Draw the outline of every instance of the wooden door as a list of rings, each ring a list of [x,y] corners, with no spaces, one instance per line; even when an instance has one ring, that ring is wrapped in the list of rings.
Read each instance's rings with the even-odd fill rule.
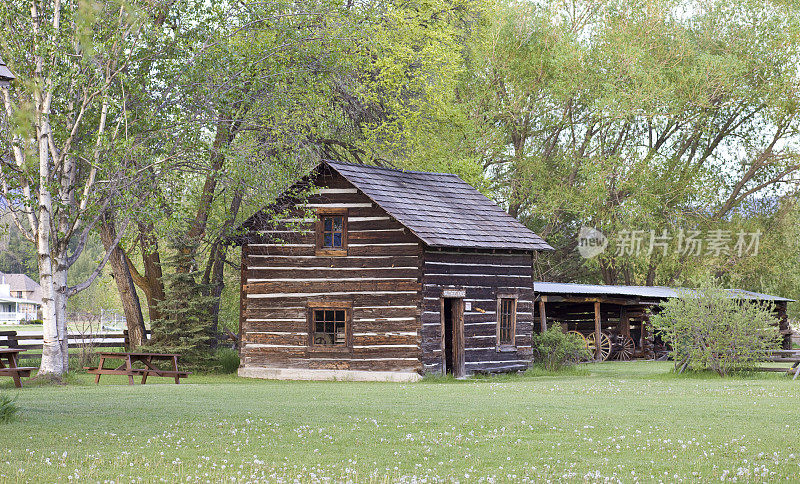
[[[464,333],[463,302],[463,298],[442,298],[441,303],[442,327],[442,360],[443,372],[451,374],[455,377],[463,377],[465,373],[464,344]]]

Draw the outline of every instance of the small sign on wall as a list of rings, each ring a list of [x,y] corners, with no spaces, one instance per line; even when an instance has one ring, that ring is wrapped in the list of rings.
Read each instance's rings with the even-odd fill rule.
[[[472,310],[472,306],[471,302],[465,302],[465,311],[470,311]]]

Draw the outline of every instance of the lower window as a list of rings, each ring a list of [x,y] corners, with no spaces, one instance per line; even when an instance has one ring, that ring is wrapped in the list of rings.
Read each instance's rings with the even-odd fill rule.
[[[500,297],[498,303],[498,346],[515,346],[516,307],[517,298]]]
[[[312,310],[312,342],[314,346],[347,346],[347,310],[338,308],[316,308]]]

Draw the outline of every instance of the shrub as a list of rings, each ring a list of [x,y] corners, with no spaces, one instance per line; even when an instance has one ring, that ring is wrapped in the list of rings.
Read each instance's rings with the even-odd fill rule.
[[[197,240],[174,238],[169,242],[174,252],[165,262],[165,266],[172,266],[172,270],[162,277],[171,297],[159,302],[158,307],[162,314],[162,318],[151,321],[152,336],[145,347],[147,351],[180,354],[184,367],[188,369],[202,370],[215,362],[213,345],[215,341],[215,328],[213,323],[212,310],[214,306],[214,298],[210,296],[211,286],[203,281],[202,271],[195,266],[192,254],[197,250]]]
[[[240,360],[238,351],[236,349],[228,348],[219,348],[215,354],[216,365],[222,373],[228,374],[237,372],[240,365]]]
[[[13,421],[19,411],[19,407],[16,404],[15,400],[4,394],[0,394],[0,424],[4,424]]]
[[[584,340],[577,335],[563,332],[560,326],[554,326],[542,333],[534,334],[532,338],[532,343],[533,353],[535,361],[542,364],[547,371],[555,371],[562,368],[566,365],[576,363],[581,360],[590,358]]]
[[[772,304],[768,302],[734,298],[725,290],[714,286],[706,285],[695,291],[688,291],[682,297],[669,300],[661,305],[661,311],[650,317],[650,324],[664,342],[670,345],[677,369],[713,370],[723,377],[733,371],[750,369],[766,359],[771,351],[779,348],[781,338]]]

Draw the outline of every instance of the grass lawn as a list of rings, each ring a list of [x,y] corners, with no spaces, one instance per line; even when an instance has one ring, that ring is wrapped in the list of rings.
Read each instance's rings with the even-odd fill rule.
[[[29,332],[33,332],[42,333],[44,327],[40,324],[37,325],[33,324],[14,324],[12,325],[0,325],[0,331],[6,331]]]
[[[576,373],[556,376],[540,374],[459,381],[440,379],[411,384],[331,382],[275,382],[240,379],[233,376],[192,376],[179,386],[157,378],[152,385],[128,387],[121,378],[104,376],[99,387],[91,383],[88,375],[76,375],[68,386],[13,389],[9,379],[3,379],[2,392],[15,395],[22,412],[15,422],[0,427],[0,482],[73,480],[156,481],[326,481],[390,482],[399,481],[512,481],[553,479],[571,481],[694,481],[699,480],[800,481],[799,381],[773,374],[726,380],[708,376],[677,376],[668,374],[670,363],[637,362],[593,364]]]

